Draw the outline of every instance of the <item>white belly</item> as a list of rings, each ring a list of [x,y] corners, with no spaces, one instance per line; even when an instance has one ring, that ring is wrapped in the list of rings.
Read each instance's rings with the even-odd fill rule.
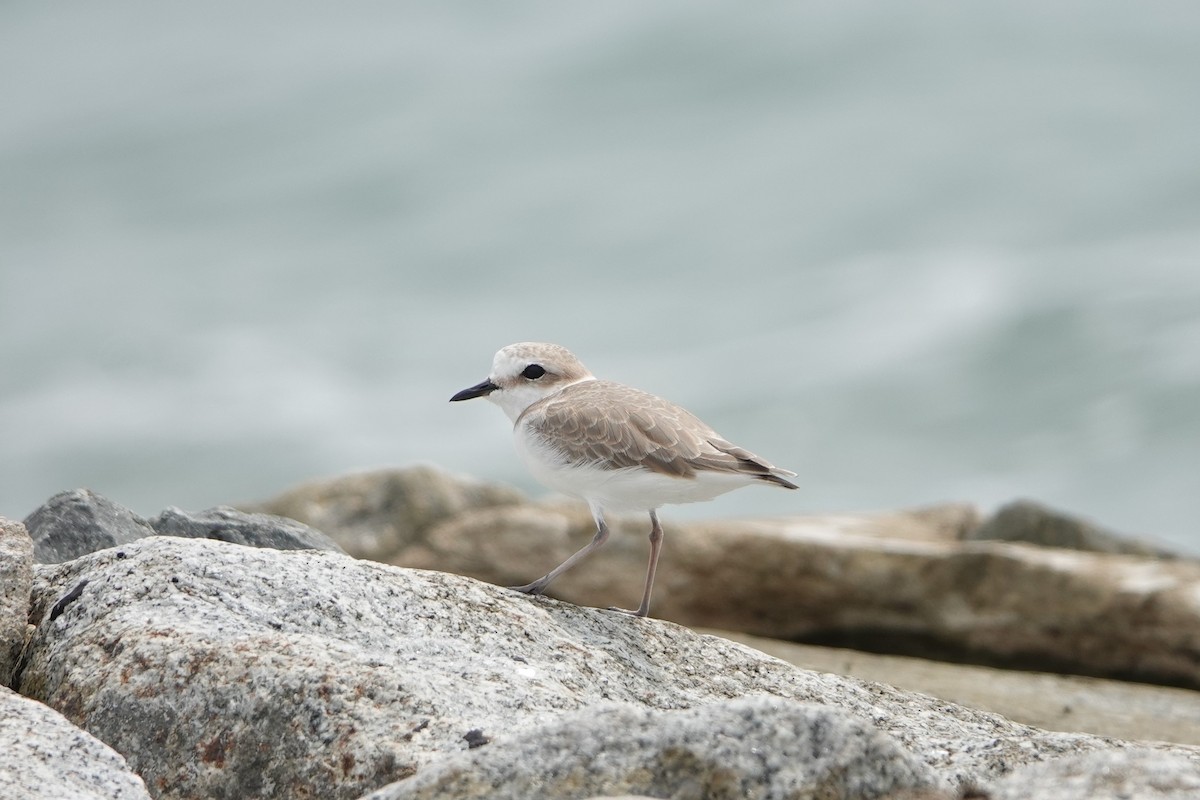
[[[518,428],[515,432],[516,449],[532,475],[542,484],[554,490],[582,498],[602,508],[615,511],[648,511],[664,505],[705,501],[754,482],[752,477],[730,473],[700,472],[693,478],[680,478],[640,468],[606,469],[593,465],[577,465],[566,463],[556,452],[537,443]]]

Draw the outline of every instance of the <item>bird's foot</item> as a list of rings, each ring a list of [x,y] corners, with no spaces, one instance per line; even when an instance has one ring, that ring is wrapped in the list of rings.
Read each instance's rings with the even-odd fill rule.
[[[515,586],[505,587],[511,590],[535,596],[540,596],[545,590],[548,584],[540,579],[522,586]]]
[[[648,608],[644,609],[640,608],[636,610],[629,610],[613,606],[606,609],[610,611],[636,617],[646,617],[648,614]]]

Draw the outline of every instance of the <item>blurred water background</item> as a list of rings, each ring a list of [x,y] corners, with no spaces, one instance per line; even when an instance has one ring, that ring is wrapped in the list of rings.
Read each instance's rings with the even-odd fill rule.
[[[143,513],[265,498],[301,480],[369,467],[423,462],[540,492],[516,460],[503,413],[486,403],[447,404],[452,392],[485,378],[494,350],[515,340],[550,340],[573,348],[594,371],[684,403],[729,438],[799,473],[802,492],[747,489],[706,505],[669,509],[666,519],[889,508],[956,499],[992,506],[1028,496],[1179,548],[1200,552],[1200,6],[1192,3],[719,3],[711,2],[290,4],[254,2],[3,3],[0,12],[0,514],[20,519],[55,492],[85,485]]]

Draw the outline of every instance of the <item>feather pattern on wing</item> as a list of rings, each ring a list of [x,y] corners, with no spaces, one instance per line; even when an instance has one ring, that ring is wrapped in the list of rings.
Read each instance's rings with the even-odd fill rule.
[[[794,475],[723,439],[710,427],[685,409],[649,393],[611,381],[587,380],[570,386],[529,406],[515,423],[525,427],[546,445],[559,452],[565,462],[578,465],[591,465],[611,469],[639,468],[679,478],[694,478],[698,470],[744,475],[792,488],[798,487],[781,477]]]

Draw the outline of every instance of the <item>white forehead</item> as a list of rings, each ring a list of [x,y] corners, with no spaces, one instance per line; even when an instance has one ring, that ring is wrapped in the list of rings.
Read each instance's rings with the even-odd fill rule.
[[[498,351],[494,357],[491,374],[493,378],[517,374],[529,365],[535,363],[558,372],[577,371],[585,371],[576,357],[567,349],[558,345],[536,342],[523,342],[509,345]]]

